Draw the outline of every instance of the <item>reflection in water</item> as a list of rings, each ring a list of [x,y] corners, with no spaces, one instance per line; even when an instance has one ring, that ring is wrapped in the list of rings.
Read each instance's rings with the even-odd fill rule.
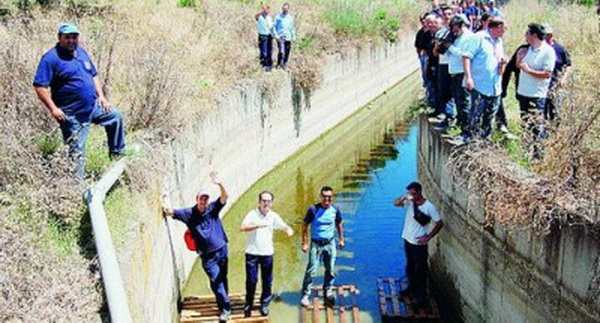
[[[262,178],[243,194],[231,208],[224,221],[230,240],[229,282],[230,292],[244,292],[245,281],[244,262],[245,234],[239,231],[239,226],[244,215],[257,205],[258,193],[265,189],[271,190],[275,196],[273,207],[295,231],[294,236],[288,237],[282,232],[275,233],[274,281],[273,290],[276,297],[271,307],[271,322],[297,322],[299,317],[299,294],[308,256],[300,251],[300,230],[303,217],[310,204],[318,202],[319,188],[325,184],[336,188],[337,197],[336,202],[342,209],[346,236],[346,248],[338,253],[336,284],[355,284],[360,291],[359,304],[361,311],[361,322],[380,321],[376,295],[376,278],[380,276],[403,276],[404,256],[400,235],[403,223],[403,211],[391,205],[393,198],[404,193],[405,185],[416,178],[416,127],[411,128],[401,121],[406,109],[418,94],[417,74],[413,74],[308,146],[304,148]],[[184,295],[197,294],[210,294],[207,278],[197,263],[184,290]],[[322,268],[315,283],[322,283]]]

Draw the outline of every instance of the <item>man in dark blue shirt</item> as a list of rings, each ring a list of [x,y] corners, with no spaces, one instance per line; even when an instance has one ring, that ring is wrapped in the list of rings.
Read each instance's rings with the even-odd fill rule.
[[[62,24],[58,30],[58,44],[42,56],[33,83],[34,88],[39,98],[52,115],[59,123],[65,143],[69,144],[69,153],[72,159],[76,161],[76,167],[75,172],[78,177],[84,177],[85,155],[84,149],[91,122],[105,127],[108,139],[109,155],[113,158],[122,154],[125,148],[124,129],[122,119],[118,111],[111,108],[103,93],[102,86],[97,74],[97,70],[86,51],[78,45],[80,32],[76,25],[70,24]]]
[[[313,205],[309,208],[304,219],[302,229],[302,251],[305,252],[309,251],[309,247],[307,239],[307,231],[309,224],[311,227],[311,242],[310,246],[309,259],[305,273],[302,290],[302,297],[301,302],[302,306],[308,306],[310,302],[309,297],[312,289],[313,279],[316,275],[321,262],[323,262],[325,269],[325,276],[323,286],[323,290],[326,299],[332,306],[335,302],[335,293],[331,290],[335,277],[334,266],[335,268],[336,252],[335,234],[336,228],[339,235],[338,247],[343,248],[345,244],[342,221],[342,216],[339,207],[333,204],[334,193],[332,188],[328,186],[324,186],[321,190],[321,202]]]
[[[201,191],[197,194],[196,199],[197,204],[192,207],[179,209],[163,209],[163,215],[168,216],[185,223],[191,232],[197,248],[197,252],[202,260],[202,266],[210,281],[210,285],[212,290],[215,295],[220,312],[220,321],[227,321],[231,313],[231,308],[228,296],[228,249],[227,247],[228,239],[224,230],[219,213],[227,202],[228,195],[223,185],[216,172],[211,172],[210,176],[214,184],[218,185],[220,189],[220,197],[211,203],[209,203],[209,195],[206,191]]]
[[[563,45],[555,41],[553,37],[553,30],[551,24],[545,24],[546,37],[545,38],[546,42],[554,49],[556,56],[555,67],[553,71],[549,87],[549,91],[545,108],[544,115],[547,120],[559,122],[560,120],[560,110],[563,99],[558,90],[563,87],[570,73],[572,62],[569,53]]]

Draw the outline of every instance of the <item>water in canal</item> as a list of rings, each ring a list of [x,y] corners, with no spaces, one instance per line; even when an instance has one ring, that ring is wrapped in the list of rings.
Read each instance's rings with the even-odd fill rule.
[[[257,206],[257,194],[264,189],[271,190],[275,196],[273,207],[296,232],[289,238],[282,232],[275,232],[275,258],[273,291],[277,296],[270,307],[271,322],[298,322],[300,291],[308,256],[300,250],[301,239],[300,234],[302,220],[309,205],[318,202],[319,190],[322,185],[331,185],[336,191],[336,201],[343,213],[346,242],[346,247],[338,252],[336,284],[355,284],[360,291],[359,302],[361,313],[361,322],[379,322],[376,282],[378,277],[404,277],[404,252],[401,236],[405,211],[391,205],[394,198],[405,193],[405,186],[417,178],[417,127],[405,121],[406,112],[419,93],[419,80],[417,74],[413,74],[284,162],[262,178],[240,197],[228,212],[224,222],[230,241],[229,280],[230,292],[244,292],[245,280],[244,254],[245,234],[239,231],[241,221],[247,212]],[[210,294],[207,278],[197,263],[184,290],[184,295]],[[320,275],[315,284],[323,282]]]

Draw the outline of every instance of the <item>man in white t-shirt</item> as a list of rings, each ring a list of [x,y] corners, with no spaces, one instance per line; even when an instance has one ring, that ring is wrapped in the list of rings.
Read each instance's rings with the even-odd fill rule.
[[[246,243],[245,258],[246,256],[246,303],[244,307],[244,314],[248,318],[251,314],[258,277],[258,271],[260,266],[262,284],[261,303],[260,312],[262,316],[268,316],[268,306],[272,298],[272,294],[271,290],[273,278],[273,256],[274,252],[273,243],[273,230],[284,230],[289,237],[293,234],[293,230],[284,222],[278,214],[270,209],[275,195],[268,191],[264,191],[259,194],[259,204],[258,208],[251,210],[245,217],[242,222],[240,230],[244,232],[248,232]]]
[[[521,49],[517,54],[517,66],[520,70],[517,92],[517,97],[519,102],[522,121],[522,130],[524,144],[529,147],[529,152],[532,158],[540,158],[542,150],[541,143],[545,136],[545,127],[544,112],[548,90],[555,65],[556,57],[554,49],[544,41],[546,34],[544,27],[540,24],[532,23],[529,24],[525,33],[525,40],[531,46]]]
[[[414,297],[413,307],[418,308],[423,307],[427,292],[428,254],[427,243],[443,228],[443,221],[435,206],[429,201],[423,197],[421,184],[417,182],[413,182],[406,187],[408,194],[398,198],[394,201],[394,205],[400,207],[406,207],[407,210],[402,237],[404,241],[407,264],[406,269],[409,285],[402,293],[406,295],[412,293]],[[415,208],[420,214],[415,215]],[[429,230],[433,223],[433,229]]]

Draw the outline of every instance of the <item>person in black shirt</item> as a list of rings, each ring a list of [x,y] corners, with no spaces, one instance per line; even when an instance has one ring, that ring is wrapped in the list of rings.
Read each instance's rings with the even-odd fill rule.
[[[544,24],[546,35],[545,41],[555,50],[556,58],[555,67],[553,71],[549,87],[549,91],[544,112],[544,116],[547,120],[559,122],[560,120],[560,107],[562,102],[562,98],[557,90],[562,87],[563,87],[570,72],[572,63],[568,52],[564,46],[554,40],[552,26],[548,24]]]
[[[427,88],[428,81],[426,73],[427,57],[427,44],[431,42],[431,35],[429,32],[425,18],[428,14],[424,14],[420,17],[420,21],[423,27],[417,32],[414,45],[419,59],[424,88]]]

